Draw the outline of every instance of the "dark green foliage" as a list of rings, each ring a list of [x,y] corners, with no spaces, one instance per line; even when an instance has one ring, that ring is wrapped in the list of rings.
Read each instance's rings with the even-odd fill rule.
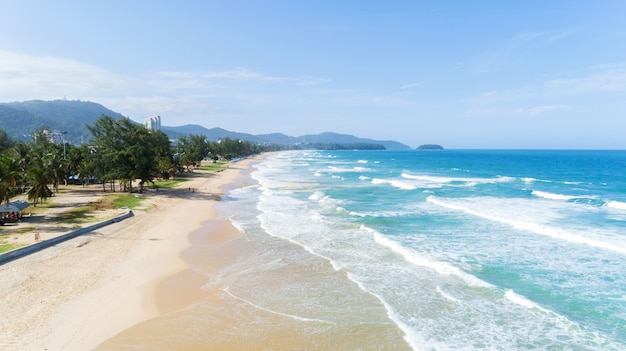
[[[421,150],[441,150],[445,149],[440,145],[436,144],[423,144],[425,145],[421,145],[416,149]]]
[[[0,104],[0,124],[5,132],[13,138],[22,141],[28,141],[32,140],[32,133],[40,126],[46,123],[42,118],[37,117],[26,111],[18,110],[6,105]]]
[[[32,100],[22,102],[0,103],[0,124],[7,134],[19,140],[30,141],[32,133],[44,126],[51,130],[66,131],[65,139],[68,143],[77,144],[88,141],[91,135],[86,126],[95,122],[101,115],[113,116],[116,120],[124,116],[112,111],[99,104],[86,101],[78,101],[56,100],[52,101]]]
[[[140,179],[140,191],[142,191],[146,182],[150,182],[164,172],[159,167],[167,164],[171,154],[169,140],[161,131],[152,131],[134,123],[125,117],[117,120],[107,116],[101,116],[94,125],[88,127],[93,135],[93,146],[88,161],[96,163],[90,169],[95,177],[104,181],[121,180],[127,187],[129,192],[132,192],[132,180]]]
[[[236,139],[225,138],[225,139],[210,143],[210,148],[212,156],[219,156],[225,159],[230,160],[247,156],[260,153],[260,152],[264,151],[263,147],[257,144],[253,144],[247,141]]]
[[[207,157],[210,151],[209,144],[204,136],[193,134],[179,138],[176,149],[176,156],[180,164],[188,169],[199,166],[201,161]]]
[[[33,164],[28,170],[28,175],[31,181],[31,185],[27,193],[29,201],[33,201],[35,207],[39,202],[46,200],[51,192],[48,186],[53,180],[50,174],[43,163]]]
[[[4,130],[0,130],[0,153],[14,145],[15,143],[8,135]]]

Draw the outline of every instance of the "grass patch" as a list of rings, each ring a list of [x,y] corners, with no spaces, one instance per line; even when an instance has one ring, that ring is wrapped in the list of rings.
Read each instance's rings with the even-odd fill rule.
[[[223,170],[223,169],[227,168],[228,164],[228,161],[226,161],[222,160],[215,163],[205,163],[200,167],[198,169],[206,171],[214,172],[218,172]]]
[[[54,219],[57,221],[63,223],[78,224],[92,221],[96,220],[94,216],[89,213],[94,212],[97,208],[91,205],[87,205],[68,210],[62,213]]]
[[[64,212],[55,218],[56,221],[67,224],[80,224],[82,223],[91,222],[102,219],[95,216],[91,213],[101,210],[116,209],[125,207],[131,209],[138,207],[141,203],[143,199],[130,194],[117,194],[113,195],[108,195],[97,201],[91,202],[87,205],[74,208]]]
[[[0,253],[2,253],[13,250],[24,245],[17,245],[4,242],[0,242]]]
[[[177,187],[179,185],[184,182],[188,180],[189,179],[180,178],[176,178],[178,179],[163,180],[154,182],[154,186],[160,188],[166,188],[168,189]]]
[[[118,208],[126,207],[130,209],[135,209],[133,208],[139,207],[143,199],[130,194],[120,194],[116,195],[111,195],[106,197],[112,197],[110,203],[114,205]]]
[[[31,225],[24,225],[24,222],[23,222],[16,228],[12,228],[10,232],[6,233],[6,235],[18,235],[26,233],[28,233],[34,230],[34,227]]]
[[[8,235],[12,235],[16,233],[9,233],[7,234],[2,234],[3,238],[1,239],[0,240],[0,253],[2,253],[13,250],[20,247],[27,245],[25,244],[15,243],[11,243],[7,242],[6,238]]]
[[[31,204],[25,211],[27,210],[28,212],[37,213],[43,212],[46,209],[50,208],[54,208],[58,206],[58,203],[52,201],[48,198],[45,202],[39,203],[35,206]]]

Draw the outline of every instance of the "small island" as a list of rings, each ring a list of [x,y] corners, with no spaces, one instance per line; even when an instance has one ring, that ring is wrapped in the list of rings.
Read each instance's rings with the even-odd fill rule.
[[[425,144],[417,147],[417,150],[444,150],[444,149],[441,145],[435,144]]]

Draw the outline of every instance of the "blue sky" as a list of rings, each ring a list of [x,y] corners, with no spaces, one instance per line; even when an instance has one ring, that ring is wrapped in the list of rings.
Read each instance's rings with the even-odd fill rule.
[[[255,134],[279,132],[294,136],[330,131],[370,138],[396,140],[413,147],[427,143],[438,143],[448,148],[563,148],[626,149],[626,1],[308,1],[238,1],[70,1],[0,0],[0,102],[63,99],[96,101],[139,122],[158,113],[166,126],[193,124]]]

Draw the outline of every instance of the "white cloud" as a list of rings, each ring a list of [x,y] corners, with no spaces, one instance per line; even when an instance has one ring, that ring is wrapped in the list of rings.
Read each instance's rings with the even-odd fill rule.
[[[247,105],[278,104],[283,100],[273,98],[268,91],[267,86],[262,90],[254,89],[253,82],[272,84],[272,89],[295,91],[294,87],[304,88],[321,84],[328,80],[309,76],[293,77],[269,75],[244,68],[236,68],[231,70],[196,72],[187,72],[183,71],[139,72],[134,76],[126,76],[92,65],[63,57],[35,56],[0,50],[0,95],[5,102],[36,99],[59,99],[63,98],[95,101],[132,118],[142,119],[146,115],[170,113],[175,116],[192,118],[218,112],[231,111]]]
[[[52,98],[60,98],[66,95],[72,96],[97,95],[123,94],[124,91],[129,91],[140,84],[139,80],[110,72],[95,66],[64,58],[54,57],[39,57],[9,52],[0,50],[0,95],[13,99]]]

